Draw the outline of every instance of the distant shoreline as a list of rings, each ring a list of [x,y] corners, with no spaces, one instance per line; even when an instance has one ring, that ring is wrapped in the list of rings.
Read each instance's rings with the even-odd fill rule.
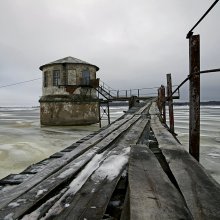
[[[201,101],[200,104],[202,106],[215,106],[220,105],[220,101]],[[173,104],[176,106],[190,105],[189,104],[189,102],[174,102]]]
[[[220,101],[201,101],[200,104],[202,106],[215,106],[220,105]],[[109,105],[112,106],[128,106],[128,102],[110,102]],[[189,105],[189,102],[173,102],[173,105],[178,106],[184,106]]]
[[[220,101],[201,101],[200,104],[202,106],[215,106],[220,105]],[[2,108],[19,108],[23,109],[28,108],[40,108],[40,106],[0,106],[0,110]],[[109,102],[109,106],[128,106],[129,104],[128,102],[124,101],[125,102],[121,102],[115,101],[117,102]],[[178,106],[184,106],[189,105],[189,102],[175,102],[174,100],[173,105]]]

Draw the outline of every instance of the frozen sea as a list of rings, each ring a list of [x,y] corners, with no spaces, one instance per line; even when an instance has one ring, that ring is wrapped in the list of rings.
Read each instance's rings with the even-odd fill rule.
[[[39,114],[39,108],[30,108],[0,107],[0,179],[12,173],[18,173],[25,169],[28,166],[44,159],[48,157],[52,154],[69,146],[73,143],[87,135],[99,129],[99,125],[98,124],[87,126],[67,126],[63,127],[57,126],[48,127],[44,126],[40,127]],[[201,150],[200,162],[220,184],[220,106],[201,106]],[[188,106],[175,106],[175,131],[178,135],[177,137],[186,148],[188,151]],[[111,121],[113,121],[119,117],[127,110],[126,106],[110,107],[111,117]],[[107,120],[103,121],[103,125],[107,124]]]

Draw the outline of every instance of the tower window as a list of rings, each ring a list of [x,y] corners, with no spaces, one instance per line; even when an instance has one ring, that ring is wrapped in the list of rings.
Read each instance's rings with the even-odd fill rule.
[[[60,71],[58,70],[54,70],[53,73],[53,86],[58,86],[60,83]]]
[[[48,72],[46,70],[44,73],[44,87],[48,87]]]

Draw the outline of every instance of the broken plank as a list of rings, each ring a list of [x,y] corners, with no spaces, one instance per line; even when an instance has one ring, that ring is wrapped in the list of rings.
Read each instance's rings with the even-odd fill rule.
[[[128,175],[129,181],[130,208],[130,220],[157,219],[192,219],[192,216],[185,203],[184,200],[179,192],[170,181],[167,176],[164,172],[155,156],[146,145],[132,145],[129,163],[129,171]]]
[[[150,110],[152,114],[151,119],[151,125],[160,148],[167,161],[172,172],[190,210],[195,220],[196,219],[219,219],[220,213],[220,186],[207,172],[202,165],[197,162],[184,148],[181,144],[179,144],[163,125],[160,123],[159,118],[154,114],[157,112],[157,108],[154,104]]]

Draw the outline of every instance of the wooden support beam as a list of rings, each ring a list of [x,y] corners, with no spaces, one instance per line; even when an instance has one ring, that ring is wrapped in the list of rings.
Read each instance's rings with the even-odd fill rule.
[[[189,91],[189,140],[189,152],[198,162],[199,160],[200,146],[200,76],[195,73],[200,71],[200,36],[198,35],[194,35],[190,37],[189,42],[189,70],[190,74]]]
[[[171,74],[167,74],[167,94],[168,98],[169,114],[170,130],[170,132],[174,133],[174,118],[173,105],[172,90],[172,81]]]

